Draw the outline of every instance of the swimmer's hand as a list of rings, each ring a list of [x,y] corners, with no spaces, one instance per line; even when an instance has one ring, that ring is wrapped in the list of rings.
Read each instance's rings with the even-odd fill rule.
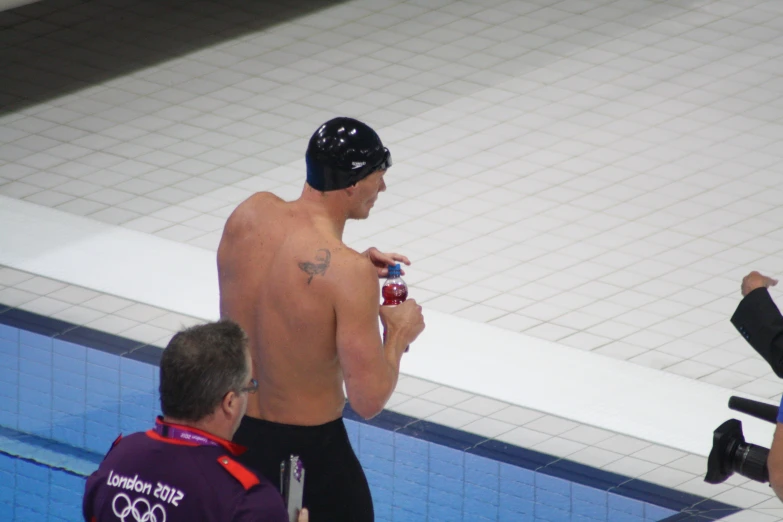
[[[309,522],[309,513],[307,509],[306,508],[302,508],[299,513],[298,515],[297,522]]]
[[[401,348],[403,349],[417,338],[421,334],[425,327],[422,311],[422,307],[416,303],[415,299],[409,299],[399,305],[393,306],[380,306],[380,317],[387,334],[387,347],[392,339],[398,339],[401,343]]]
[[[370,260],[376,268],[380,279],[388,276],[388,266],[398,263],[402,263],[409,266],[411,263],[409,259],[405,256],[397,253],[386,253],[380,252],[376,247],[372,247],[361,254]],[[404,269],[400,274],[405,275]]]

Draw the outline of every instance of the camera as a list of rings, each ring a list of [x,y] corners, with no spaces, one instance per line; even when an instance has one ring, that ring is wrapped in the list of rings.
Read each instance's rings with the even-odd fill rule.
[[[767,460],[769,449],[746,442],[742,430],[742,422],[736,419],[730,419],[719,426],[713,433],[713,445],[708,458],[708,468],[704,481],[711,484],[720,484],[736,473],[755,481],[764,483],[769,481],[769,473],[767,465]],[[748,399],[732,396],[729,401],[729,408],[772,423],[777,423],[778,408],[773,406]]]

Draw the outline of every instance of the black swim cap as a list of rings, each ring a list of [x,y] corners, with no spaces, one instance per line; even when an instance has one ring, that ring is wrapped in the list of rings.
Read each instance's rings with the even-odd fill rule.
[[[392,163],[389,151],[383,145],[376,132],[365,124],[352,118],[338,117],[323,124],[311,137],[306,154],[307,172],[307,183],[316,190],[329,191],[347,188],[374,172],[388,169]]]

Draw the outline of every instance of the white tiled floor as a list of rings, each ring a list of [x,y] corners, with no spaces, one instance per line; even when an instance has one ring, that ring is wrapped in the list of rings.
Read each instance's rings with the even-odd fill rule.
[[[365,0],[331,3],[324,0],[250,4],[233,0],[198,2],[124,0],[83,4],[50,0],[0,14],[0,188],[1,194],[214,251],[229,211],[255,190],[270,190],[288,199],[297,197],[304,177],[303,153],[309,135],[322,122],[340,113],[362,119],[377,129],[396,160],[387,177],[389,187],[369,220],[348,225],[345,240],[360,250],[370,245],[406,253],[414,262],[407,278],[413,295],[430,308],[771,399],[779,399],[783,386],[727,321],[739,299],[739,279],[753,268],[776,275],[783,264],[783,192],[778,187],[783,170],[783,8],[767,0],[529,0],[419,1]],[[161,342],[189,318],[12,271],[0,269],[0,301],[151,342]],[[521,427],[497,435],[538,444],[556,435],[559,449],[574,441],[547,419],[536,432],[518,411],[504,418],[470,410],[458,392],[400,388],[396,408],[495,433],[506,423]],[[573,454],[640,472],[648,467],[635,455],[612,460],[596,442]]]
[[[114,296],[99,293],[85,288],[64,284],[53,280],[5,267],[0,267],[0,304],[18,307],[22,309],[63,320],[78,325],[82,325],[162,347],[166,345],[173,334],[182,328],[202,322],[201,319],[171,312]]]
[[[2,194],[214,250],[225,218],[235,205],[256,190],[271,190],[288,199],[297,196],[303,180],[302,155],[308,136],[320,122],[338,113],[359,117],[376,127],[395,155],[388,188],[370,221],[350,224],[345,238],[359,249],[371,244],[407,253],[415,262],[408,275],[413,294],[431,308],[770,398],[780,397],[778,382],[726,321],[738,299],[738,279],[752,268],[774,272],[780,267],[783,215],[778,209],[783,104],[780,95],[783,18],[774,2],[532,1],[401,2],[358,0],[334,5],[303,1],[295,10],[267,4],[277,23],[264,22],[248,5],[224,1],[201,8],[146,2],[118,2],[87,8],[54,0],[0,14],[9,64],[0,93],[3,102],[0,189]],[[134,52],[118,45],[140,30],[162,39]],[[224,33],[201,41],[188,32],[198,26],[219,27]],[[99,26],[95,12],[123,13],[127,18]],[[84,85],[65,70],[83,60]],[[20,288],[6,294],[11,303],[30,297]],[[188,45],[170,46],[188,33]]]

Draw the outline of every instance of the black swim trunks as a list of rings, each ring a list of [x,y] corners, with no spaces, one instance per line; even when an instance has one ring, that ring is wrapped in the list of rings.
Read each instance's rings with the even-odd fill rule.
[[[343,420],[339,419],[319,426],[301,426],[280,424],[245,416],[234,438],[234,442],[247,447],[248,451],[238,457],[239,461],[259,472],[280,489],[280,463],[292,454],[300,456],[305,468],[305,482],[303,504],[310,511],[310,522],[374,522],[373,505],[369,487],[363,470],[351,446]]]

